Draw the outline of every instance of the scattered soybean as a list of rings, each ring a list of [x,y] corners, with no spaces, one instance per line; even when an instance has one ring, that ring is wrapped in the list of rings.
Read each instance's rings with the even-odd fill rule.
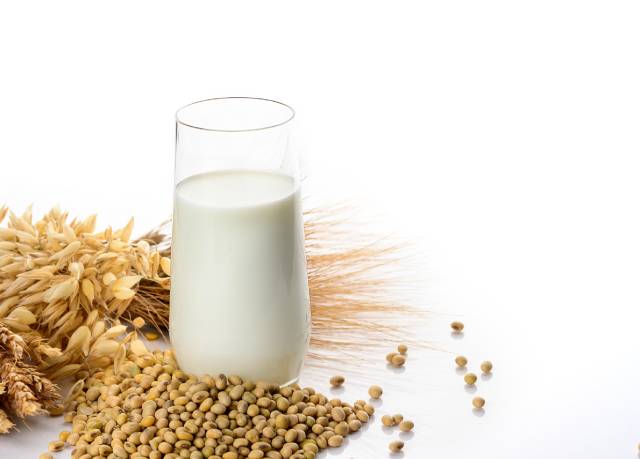
[[[414,427],[414,423],[412,421],[408,420],[405,420],[401,422],[399,426],[400,430],[404,432],[408,432],[412,431]]]
[[[406,360],[405,356],[399,354],[395,354],[397,355],[394,355],[391,362],[393,366],[400,367],[404,365],[406,361]]]
[[[462,368],[466,366],[468,362],[467,358],[463,356],[460,355],[455,358],[455,362],[457,366]]]
[[[474,397],[472,401],[474,408],[479,409],[483,408],[485,405],[485,399],[481,397]]]
[[[475,384],[477,380],[477,376],[473,373],[467,373],[464,377],[464,379],[465,383],[469,385],[473,385]]]
[[[376,385],[372,385],[368,390],[368,392],[369,396],[373,399],[380,399],[383,393],[383,389],[380,386]]]
[[[482,362],[480,367],[482,372],[486,374],[491,373],[493,368],[493,366],[492,362],[488,361],[483,361],[485,362]]]

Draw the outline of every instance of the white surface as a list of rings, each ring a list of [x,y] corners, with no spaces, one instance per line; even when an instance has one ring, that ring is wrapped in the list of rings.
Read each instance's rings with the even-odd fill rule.
[[[251,170],[219,170],[190,177],[176,185],[173,219],[170,335],[181,369],[196,374],[237,374],[251,379],[272,381],[281,385],[290,384],[297,379],[306,354],[310,328],[309,297],[304,246],[303,212],[299,184],[296,179],[283,173]]]
[[[494,378],[478,386],[488,401],[485,417],[473,416],[468,395],[453,369],[452,355],[434,352],[413,353],[404,373],[396,376],[381,365],[367,380],[382,381],[387,390],[381,412],[403,412],[417,421],[416,433],[407,443],[404,458],[636,458],[640,439],[639,338],[640,229],[638,163],[640,110],[639,4],[632,1],[460,1],[452,2],[205,2],[111,1],[108,6],[87,2],[14,2],[1,7],[0,41],[3,45],[0,79],[1,200],[18,209],[33,201],[40,211],[57,202],[79,214],[100,213],[100,222],[121,225],[134,214],[140,231],[155,224],[171,212],[174,110],[189,102],[211,96],[250,95],[279,99],[296,107],[308,162],[305,190],[313,203],[352,199],[364,215],[379,215],[380,226],[416,241],[416,252],[423,255],[421,304],[437,312],[422,336],[454,353],[465,352],[474,362],[491,357],[496,367]],[[39,418],[20,434],[0,438],[0,458],[34,458],[53,436],[54,426]],[[393,435],[381,431],[378,419],[358,440],[326,457],[385,458],[384,446]],[[468,323],[464,340],[454,342],[448,334],[449,313]],[[365,390],[348,384],[345,398],[361,398]]]

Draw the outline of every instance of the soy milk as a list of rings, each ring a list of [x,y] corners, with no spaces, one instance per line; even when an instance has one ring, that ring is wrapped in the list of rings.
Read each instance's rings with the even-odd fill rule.
[[[300,192],[294,179],[281,173],[249,170],[226,170],[211,172],[189,177],[177,185],[174,197],[170,334],[180,367],[190,373],[215,375],[222,373],[283,384],[296,380],[307,348],[309,338],[310,316]]]

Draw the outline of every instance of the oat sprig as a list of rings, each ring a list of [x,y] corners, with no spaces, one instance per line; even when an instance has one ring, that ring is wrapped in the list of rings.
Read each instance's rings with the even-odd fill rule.
[[[55,208],[34,223],[30,207],[20,216],[0,206],[0,223],[7,216],[6,227],[0,228],[0,380],[4,392],[0,397],[0,432],[8,432],[13,424],[8,415],[20,418],[42,413],[53,407],[60,398],[57,388],[52,382],[90,368],[102,368],[121,360],[126,346],[135,339],[119,321],[135,296],[140,281],[144,280],[166,290],[169,286],[168,263],[147,241],[131,241],[133,219],[122,229],[96,232],[96,216],[70,220],[67,213]]]

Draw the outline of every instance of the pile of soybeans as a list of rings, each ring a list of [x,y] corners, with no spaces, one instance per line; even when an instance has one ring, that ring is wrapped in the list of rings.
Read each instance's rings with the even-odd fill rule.
[[[49,444],[49,452],[61,451],[67,445],[73,446],[71,457],[75,459],[109,458],[192,459],[208,458],[217,459],[259,458],[286,459],[313,459],[322,449],[341,446],[346,436],[359,430],[374,412],[374,407],[362,400],[350,404],[337,399],[330,399],[311,388],[302,388],[296,385],[282,388],[272,384],[244,380],[237,376],[195,377],[178,369],[172,351],[157,351],[139,356],[132,354],[115,369],[111,366],[104,370],[97,370],[81,379],[73,387],[64,420],[72,424],[71,431],[60,432],[60,439]],[[52,457],[49,453],[44,453],[40,459]]]

